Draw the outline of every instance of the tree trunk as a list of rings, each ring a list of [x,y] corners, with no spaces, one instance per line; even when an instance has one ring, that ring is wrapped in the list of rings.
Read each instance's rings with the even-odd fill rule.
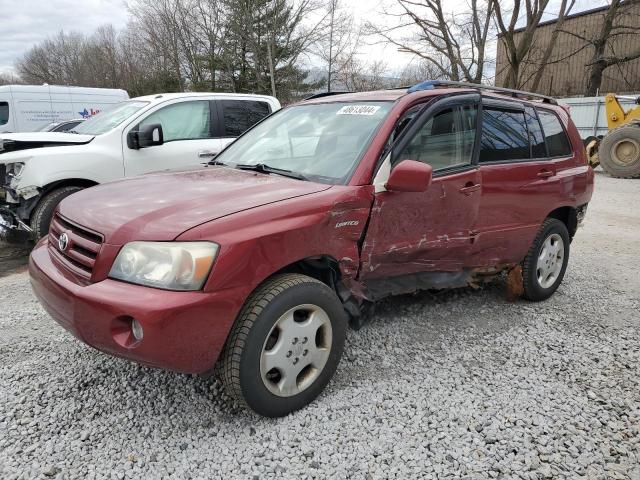
[[[271,87],[272,97],[276,97],[275,71],[273,62],[272,49],[272,44],[269,40],[267,44],[268,50],[268,64],[270,73]]]

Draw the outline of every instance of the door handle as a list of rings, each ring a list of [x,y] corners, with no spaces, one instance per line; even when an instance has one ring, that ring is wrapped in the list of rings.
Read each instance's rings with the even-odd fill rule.
[[[459,192],[464,194],[468,196],[472,194],[472,193],[481,189],[481,184],[475,184],[471,182],[468,182],[465,186],[459,189]]]
[[[544,179],[549,178],[555,175],[556,174],[552,171],[545,169],[543,169],[537,173],[537,176]]]
[[[198,157],[201,158],[211,158],[217,156],[217,154],[220,152],[206,150],[198,152]]]

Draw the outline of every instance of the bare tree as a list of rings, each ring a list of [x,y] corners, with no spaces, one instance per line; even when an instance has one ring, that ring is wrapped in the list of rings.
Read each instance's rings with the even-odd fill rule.
[[[618,66],[636,59],[640,58],[640,46],[623,54],[616,52],[617,40],[625,36],[640,34],[640,16],[630,11],[631,7],[639,4],[640,0],[611,0],[609,7],[603,15],[600,29],[594,32],[579,32],[563,29],[563,33],[576,37],[584,42],[584,47],[592,49],[593,53],[590,61],[586,66],[589,70],[586,92],[587,96],[596,96],[602,83],[605,70],[613,66]],[[634,79],[633,84],[637,84],[637,79]]]
[[[511,10],[504,9],[504,2],[495,1],[495,17],[499,35],[498,41],[502,43],[506,53],[506,75],[502,84],[508,88],[522,88],[528,80],[524,66],[534,61],[531,57],[536,54],[533,48],[536,32],[543,16],[549,6],[549,0],[513,0]],[[533,81],[538,85],[541,79],[544,68],[548,63],[559,33],[554,32],[549,43],[542,53],[541,57],[537,62],[537,70]],[[562,0],[558,13],[558,17],[561,24],[569,11],[573,7],[574,1]],[[524,22],[523,28],[518,26]],[[557,32],[561,30],[556,26]]]
[[[484,71],[487,60],[487,45],[492,25],[492,17],[497,2],[493,0],[469,0],[469,8],[467,12],[460,12],[449,2],[445,5],[444,0],[395,0],[392,7],[384,9],[385,26],[370,22],[367,26],[368,33],[378,36],[405,52],[411,53],[436,67],[440,77],[456,81],[462,80],[479,84],[484,76]],[[394,25],[388,26],[389,22],[395,20]],[[408,29],[412,34],[404,34]]]
[[[0,85],[10,85],[21,84],[23,83],[22,79],[14,74],[10,73],[0,73]]]

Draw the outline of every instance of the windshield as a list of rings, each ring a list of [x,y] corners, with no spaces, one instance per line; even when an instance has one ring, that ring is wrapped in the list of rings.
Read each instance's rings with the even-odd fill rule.
[[[150,102],[140,101],[127,101],[117,105],[112,109],[98,114],[85,121],[72,130],[79,134],[94,135],[99,135],[107,132],[120,124],[136,112],[146,106]]]
[[[294,106],[281,110],[258,125],[230,145],[216,160],[231,166],[263,164],[273,168],[289,170],[301,174],[305,177],[318,182],[334,184],[345,183],[377,128],[392,106],[393,102],[373,102],[355,103],[337,102]]]

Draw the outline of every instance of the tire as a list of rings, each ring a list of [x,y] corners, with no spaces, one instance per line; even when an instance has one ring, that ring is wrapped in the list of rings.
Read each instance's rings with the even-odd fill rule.
[[[257,413],[267,417],[280,417],[299,409],[310,403],[320,394],[334,374],[342,354],[348,318],[339,299],[333,290],[319,281],[307,276],[298,274],[280,274],[269,279],[254,291],[244,305],[230,333],[220,359],[219,371],[226,390],[231,396]]]
[[[609,132],[602,141],[598,151],[599,155],[600,164],[605,171],[611,176],[621,178],[631,178],[640,177],[640,124],[634,123],[617,128]]]
[[[39,239],[48,233],[49,227],[51,221],[56,207],[63,199],[74,193],[84,188],[77,186],[69,186],[54,190],[46,194],[40,201],[35,208],[32,214],[30,223],[35,239]]]
[[[547,218],[543,223],[522,264],[523,290],[523,297],[531,301],[539,301],[546,300],[556,291],[563,279],[568,262],[570,250],[570,236],[564,223],[554,218]],[[557,251],[549,249],[555,245],[559,246]],[[546,246],[547,251],[543,252]]]

